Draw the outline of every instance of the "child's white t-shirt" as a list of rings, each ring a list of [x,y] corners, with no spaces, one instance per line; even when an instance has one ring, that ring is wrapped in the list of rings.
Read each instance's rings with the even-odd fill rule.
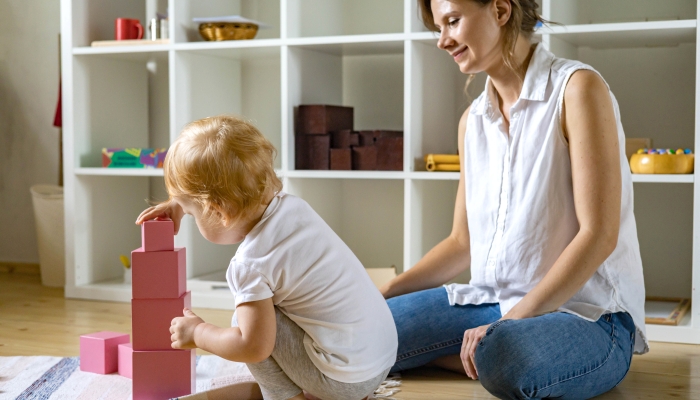
[[[237,304],[272,298],[275,305],[305,331],[304,346],[312,362],[327,377],[344,383],[356,383],[372,379],[395,364],[398,343],[396,330],[392,315],[381,293],[377,290],[361,263],[349,248],[308,204],[299,198],[280,191],[272,200],[262,217],[240,245],[227,270],[227,279]]]

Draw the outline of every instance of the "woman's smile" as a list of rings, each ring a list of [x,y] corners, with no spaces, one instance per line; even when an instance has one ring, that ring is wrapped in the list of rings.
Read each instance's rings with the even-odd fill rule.
[[[453,58],[454,58],[455,62],[458,62],[460,57],[463,55],[468,48],[467,46],[462,46],[451,52],[450,53]]]

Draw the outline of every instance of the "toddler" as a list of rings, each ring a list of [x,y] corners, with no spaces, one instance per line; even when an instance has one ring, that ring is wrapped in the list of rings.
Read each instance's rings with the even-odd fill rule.
[[[219,244],[241,244],[230,262],[226,277],[234,296],[236,310],[231,327],[218,327],[207,323],[189,310],[184,310],[184,317],[175,318],[171,325],[172,347],[176,349],[200,348],[229,360],[246,363],[259,385],[265,399],[305,399],[302,390],[325,400],[360,399],[371,394],[386,377],[396,358],[397,334],[393,319],[385,300],[373,284],[360,262],[348,247],[305,201],[281,191],[282,185],[273,168],[274,148],[254,126],[240,119],[228,116],[218,116],[195,121],[186,126],[169,150],[164,165],[164,178],[170,200],[146,210],[137,218],[137,225],[152,218],[172,218],[177,233],[183,214],[192,214],[202,235],[209,241]]]

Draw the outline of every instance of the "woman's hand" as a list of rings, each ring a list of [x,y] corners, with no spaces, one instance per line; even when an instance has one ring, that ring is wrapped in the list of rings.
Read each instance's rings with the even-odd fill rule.
[[[174,349],[192,349],[196,348],[195,339],[195,330],[198,325],[204,323],[204,321],[189,309],[185,308],[183,311],[184,317],[177,317],[172,320],[170,329],[172,345],[170,346]]]
[[[174,233],[177,234],[180,226],[180,222],[185,214],[181,206],[176,201],[170,200],[170,201],[154,206],[150,207],[145,210],[137,217],[136,224],[139,225],[146,221],[154,219],[171,219],[174,224]]]
[[[474,358],[476,347],[483,337],[484,337],[487,330],[490,325],[485,325],[465,331],[460,356],[465,371],[468,376],[473,379],[478,379],[478,374]]]

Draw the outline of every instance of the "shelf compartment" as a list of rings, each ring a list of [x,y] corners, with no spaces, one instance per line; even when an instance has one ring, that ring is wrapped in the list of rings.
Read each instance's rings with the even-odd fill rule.
[[[356,43],[292,46],[287,49],[287,61],[288,103],[290,107],[287,124],[288,143],[292,144],[288,149],[289,170],[294,170],[294,153],[295,117],[299,105],[310,104],[322,104],[350,106],[354,108],[354,130],[404,130],[404,45],[402,41],[388,42]]]
[[[608,83],[618,102],[621,121],[627,137],[651,138],[655,148],[693,148],[695,141],[695,119],[696,47],[695,43],[682,43],[674,47],[598,49],[574,46],[552,35],[550,44],[554,54],[560,57],[579,60],[595,68]],[[673,101],[663,101],[658,99],[673,99]]]
[[[408,267],[415,265],[422,257],[436,245],[449,236],[452,228],[456,195],[458,188],[458,181],[440,180],[415,180],[411,182],[410,199],[410,232],[408,232],[410,242]]]
[[[298,37],[329,36],[367,34],[396,33],[403,32],[404,10],[404,0],[384,0],[380,1],[366,0],[287,0],[287,38]]]
[[[176,116],[175,114],[176,136],[187,123],[203,118],[223,114],[232,114],[243,118],[253,123],[260,131],[277,149],[281,149],[281,78],[280,47],[264,47],[262,48],[229,48],[181,51],[176,52],[175,56]],[[275,161],[275,167],[280,169],[281,163],[279,155]]]
[[[693,185],[677,184],[673,185],[634,185],[634,210],[645,281],[646,295],[650,297],[670,297],[691,298],[693,292],[692,283],[693,235]]]
[[[131,177],[117,176],[107,179],[97,176],[79,176],[75,181],[75,209],[80,211],[73,220],[75,236],[74,240],[75,268],[74,282],[68,282],[68,286],[90,284],[112,279],[122,279],[124,268],[119,259],[120,255],[130,255],[131,251],[141,246],[141,228],[134,223],[137,216],[148,206],[143,199],[149,198],[151,194],[150,177]]]
[[[146,37],[147,26],[146,15],[146,8],[143,0],[123,0],[118,1],[108,0],[73,0],[71,3],[72,27],[73,47],[80,47],[89,46],[93,41],[104,40],[114,40],[115,24],[116,18],[131,18],[140,20],[144,28],[144,37]]]
[[[291,178],[286,180],[284,191],[306,200],[311,206],[352,250],[366,268],[385,268],[394,265],[400,269],[403,265],[403,227],[404,213],[403,209],[404,187],[403,180],[314,179],[313,179]]]
[[[440,154],[457,154],[458,146],[458,124],[469,103],[483,91],[485,77],[482,73],[470,83],[468,96],[464,91],[468,76],[461,72],[452,58],[443,50],[436,48],[435,38],[411,43],[410,77],[410,117],[411,145],[409,156],[411,160],[410,164],[413,171],[425,171],[424,155],[429,153]]]
[[[681,43],[696,43],[696,19],[691,20],[663,21],[580,25],[561,26],[553,25],[537,30],[541,34],[550,34],[561,40],[573,45],[604,49],[613,48],[675,46]]]
[[[133,58],[133,54],[120,54],[116,59],[114,54],[84,55],[74,56],[74,120],[75,166],[89,168],[102,166],[102,148],[149,148],[169,146],[169,64],[167,52],[144,52]]]
[[[212,17],[238,15],[267,24],[270,28],[257,30],[256,38],[245,42],[253,42],[259,39],[269,39],[280,38],[280,27],[281,23],[280,12],[280,0],[209,0],[205,1],[197,0],[178,0],[174,2],[175,8],[174,16],[175,20],[173,37],[176,43],[193,42],[203,42],[204,40],[199,33],[197,24],[191,21],[195,17]]]
[[[662,1],[652,0],[618,0],[614,1],[604,0],[549,0],[548,20],[565,24],[583,24],[610,23],[691,19],[696,18],[696,0],[666,0]]]

